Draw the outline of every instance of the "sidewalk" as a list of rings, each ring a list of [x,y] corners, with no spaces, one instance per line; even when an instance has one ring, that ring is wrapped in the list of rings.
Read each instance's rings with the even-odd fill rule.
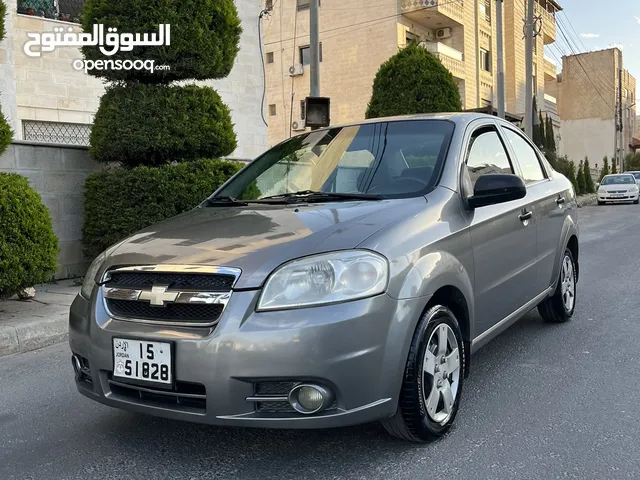
[[[0,357],[7,355],[26,352],[42,348],[46,346],[66,340],[68,333],[68,314],[70,305],[80,290],[80,286],[76,285],[74,280],[67,280],[52,284],[36,285],[36,296],[34,300],[20,301],[14,297],[8,300],[0,300]]]

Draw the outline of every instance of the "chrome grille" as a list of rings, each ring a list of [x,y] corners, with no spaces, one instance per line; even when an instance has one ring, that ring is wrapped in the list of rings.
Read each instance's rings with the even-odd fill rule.
[[[150,288],[155,285],[166,285],[169,289],[176,290],[219,291],[229,291],[235,282],[235,277],[231,275],[222,275],[212,274],[208,275],[196,274],[139,272],[111,272],[108,286],[128,287],[139,288],[139,289]]]
[[[106,272],[101,283],[101,290],[106,309],[112,317],[124,320],[180,326],[214,326],[218,322],[231,295],[232,288],[240,274],[239,270],[230,268],[181,265],[159,265],[116,268]]]
[[[220,304],[206,305],[176,304],[178,303],[168,304],[164,307],[157,307],[151,306],[148,302],[108,299],[107,302],[109,310],[118,317],[129,317],[138,318],[146,320],[162,320],[187,322],[214,322],[218,320],[223,310],[224,306]]]

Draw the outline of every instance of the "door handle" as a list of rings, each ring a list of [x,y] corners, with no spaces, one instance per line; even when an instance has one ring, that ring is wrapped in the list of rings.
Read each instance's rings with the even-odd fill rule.
[[[533,213],[530,211],[526,211],[522,210],[524,211],[518,217],[523,223],[533,218]]]
[[[556,200],[556,204],[560,206],[560,205],[565,204],[566,201],[564,197],[563,196],[559,196]]]

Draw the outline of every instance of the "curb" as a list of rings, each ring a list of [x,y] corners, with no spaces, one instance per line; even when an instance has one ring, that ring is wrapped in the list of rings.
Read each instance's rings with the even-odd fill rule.
[[[581,208],[588,205],[593,205],[597,204],[597,194],[591,194],[587,195],[584,195],[577,198],[577,202],[578,208]]]
[[[5,324],[0,327],[0,357],[37,350],[57,343],[64,342],[68,337],[68,319],[66,314],[62,314],[53,318],[32,317],[32,319],[22,320],[18,323],[12,324]]]

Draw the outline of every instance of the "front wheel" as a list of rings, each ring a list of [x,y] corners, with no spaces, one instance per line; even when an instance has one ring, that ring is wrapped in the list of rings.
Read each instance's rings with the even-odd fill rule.
[[[576,303],[576,295],[577,271],[574,258],[568,247],[563,254],[560,272],[560,276],[553,296],[547,299],[538,306],[539,313],[545,321],[553,323],[560,323],[567,322],[573,315]]]
[[[384,420],[383,425],[390,434],[402,439],[415,442],[426,442],[435,440],[445,434],[453,423],[458,410],[464,379],[465,357],[464,344],[458,322],[452,311],[441,305],[435,305],[426,311],[419,322],[413,337],[405,370],[398,408],[394,416]]]
[[[636,199],[634,202],[633,200],[633,204],[638,205],[640,203],[640,199]]]

